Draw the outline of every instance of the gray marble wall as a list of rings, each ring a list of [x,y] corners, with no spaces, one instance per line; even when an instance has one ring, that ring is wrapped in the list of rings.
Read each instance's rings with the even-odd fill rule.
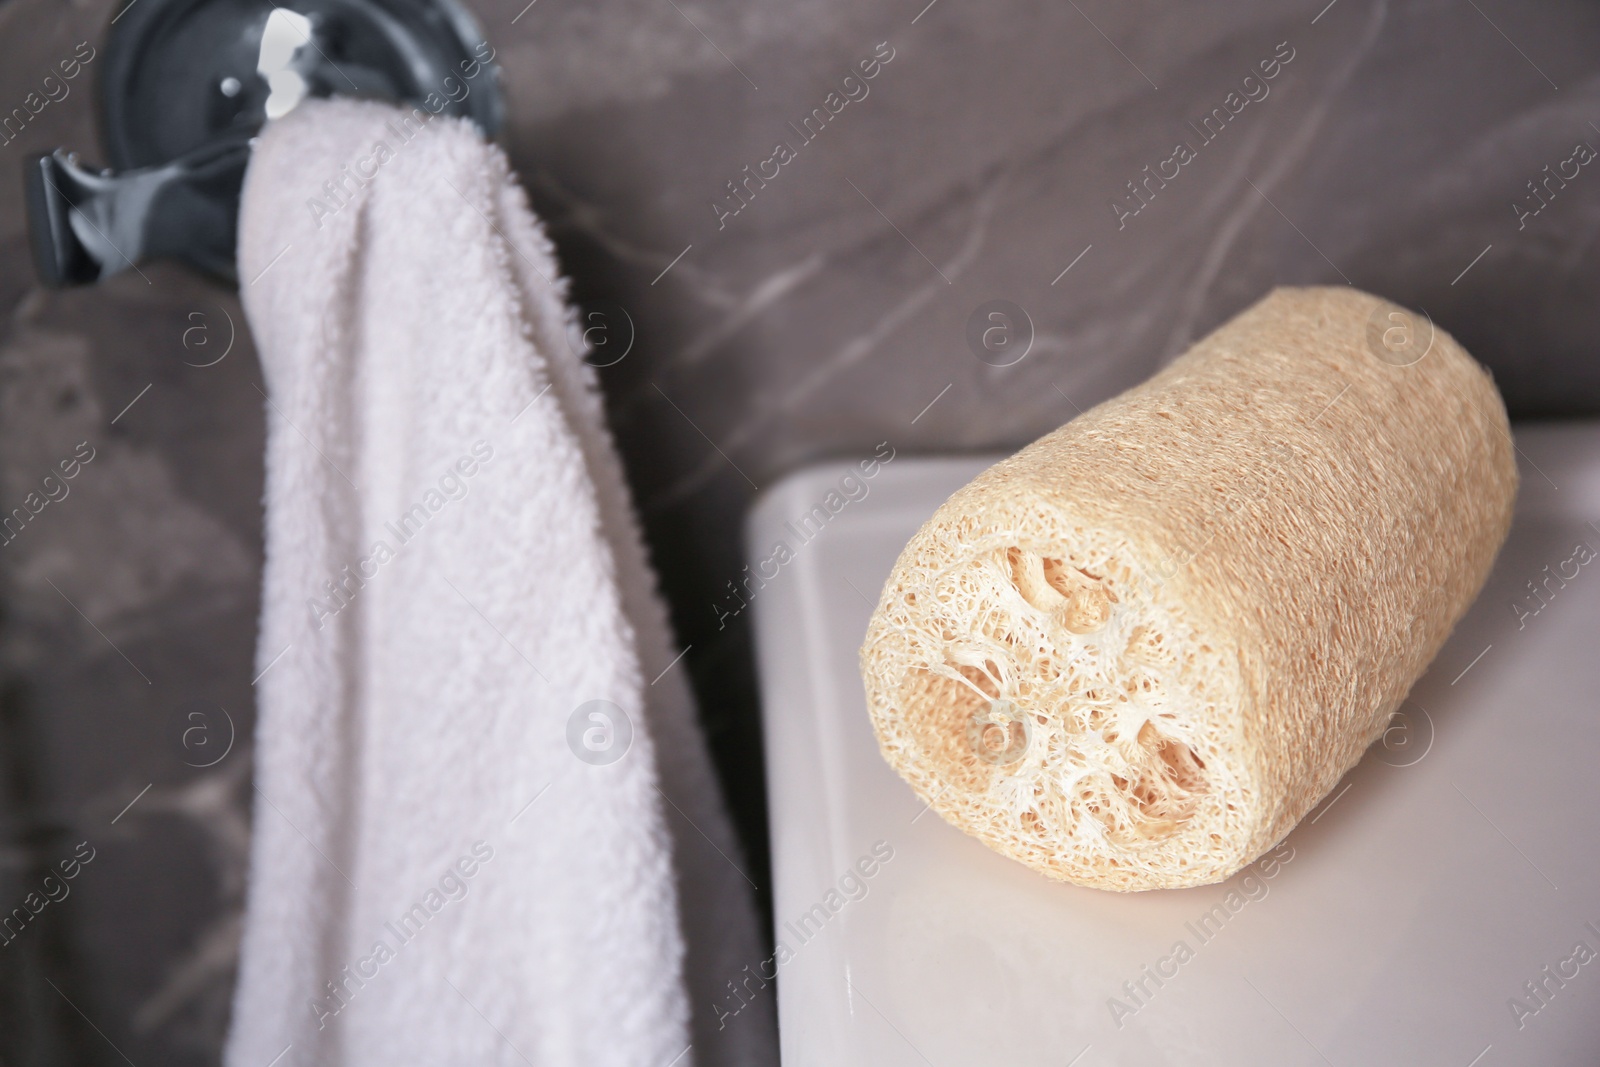
[[[743,567],[740,519],[755,493],[805,462],[891,445],[901,454],[1017,447],[1143,377],[1275,284],[1351,283],[1423,309],[1492,368],[1516,416],[1579,415],[1599,408],[1600,169],[1582,158],[1600,146],[1600,7],[1582,2],[1335,0],[1158,5],[1018,0],[798,0],[794,2],[483,0],[473,4],[504,68],[510,150],[586,307],[602,311],[622,359],[601,372],[611,414],[702,703],[702,714],[757,873],[766,860],[758,717],[745,613],[726,591]],[[213,1063],[226,1021],[248,828],[252,658],[260,565],[262,401],[251,342],[233,294],[172,266],[150,265],[90,290],[42,292],[28,263],[19,178],[24,154],[70,144],[94,158],[93,60],[66,98],[50,103],[0,154],[0,501],[7,511],[85,448],[69,489],[0,549],[4,628],[0,638],[0,908],[11,909],[86,841],[93,859],[0,955],[0,1059],[17,1063]],[[120,1],[0,0],[0,110],[18,104],[79,41],[97,42]],[[1008,349],[976,343],[992,301],[1008,301]]]

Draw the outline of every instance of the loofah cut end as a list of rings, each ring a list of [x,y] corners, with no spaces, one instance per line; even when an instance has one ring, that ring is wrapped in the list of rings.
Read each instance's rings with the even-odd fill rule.
[[[964,516],[959,493],[909,545],[883,595],[863,656],[869,691],[880,695],[872,720],[889,761],[945,819],[1050,877],[1118,889],[1189,885],[1218,880],[1248,862],[1254,827],[1246,826],[1238,799],[1251,789],[1218,710],[1237,705],[1238,681],[1226,655],[1202,639],[1122,540],[1080,526],[1035,505],[1026,515],[989,515],[982,529]]]

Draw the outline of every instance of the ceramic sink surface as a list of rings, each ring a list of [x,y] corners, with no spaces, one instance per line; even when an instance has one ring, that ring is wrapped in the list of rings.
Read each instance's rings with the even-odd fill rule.
[[[864,479],[856,462],[817,466],[791,476],[756,503],[746,528],[751,571],[773,576],[746,598],[755,614],[773,838],[781,1046],[788,1067],[1216,1065],[1470,1065],[1600,1064],[1600,554],[1600,503],[1600,423],[1518,427],[1522,483],[1514,528],[1485,590],[1407,701],[1393,728],[1267,860],[1220,886],[1124,895],[1050,882],[949,826],[922,804],[880,757],[866,714],[856,658],[872,606],[902,546],[943,500],[994,458],[921,459],[900,455]]]

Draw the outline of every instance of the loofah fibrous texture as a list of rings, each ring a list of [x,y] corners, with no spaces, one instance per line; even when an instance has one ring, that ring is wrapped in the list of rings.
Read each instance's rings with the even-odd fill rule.
[[[1504,404],[1487,372],[1425,318],[1351,288],[1278,289],[1203,340],[1149,381],[1102,404],[994,466],[952,496],[907,544],[883,589],[860,655],[869,712],[884,757],[943,819],[1052,879],[1125,892],[1223,881],[1286,836],[1376,740],[1480,589],[1509,528],[1518,477]],[[1413,330],[1397,354],[1385,346],[1392,330]]]

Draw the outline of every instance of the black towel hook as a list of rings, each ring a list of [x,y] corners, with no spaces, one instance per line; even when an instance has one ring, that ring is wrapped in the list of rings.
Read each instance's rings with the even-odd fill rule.
[[[470,14],[451,0],[142,0],[135,0],[111,21],[97,83],[103,141],[110,169],[89,168],[64,148],[28,159],[25,177],[28,224],[36,268],[43,284],[56,287],[96,282],[147,258],[172,257],[224,279],[234,280],[239,195],[253,137],[269,117],[278,117],[307,97],[348,95],[411,103],[430,112],[469,117],[491,138],[501,128],[503,106],[494,54]]]

